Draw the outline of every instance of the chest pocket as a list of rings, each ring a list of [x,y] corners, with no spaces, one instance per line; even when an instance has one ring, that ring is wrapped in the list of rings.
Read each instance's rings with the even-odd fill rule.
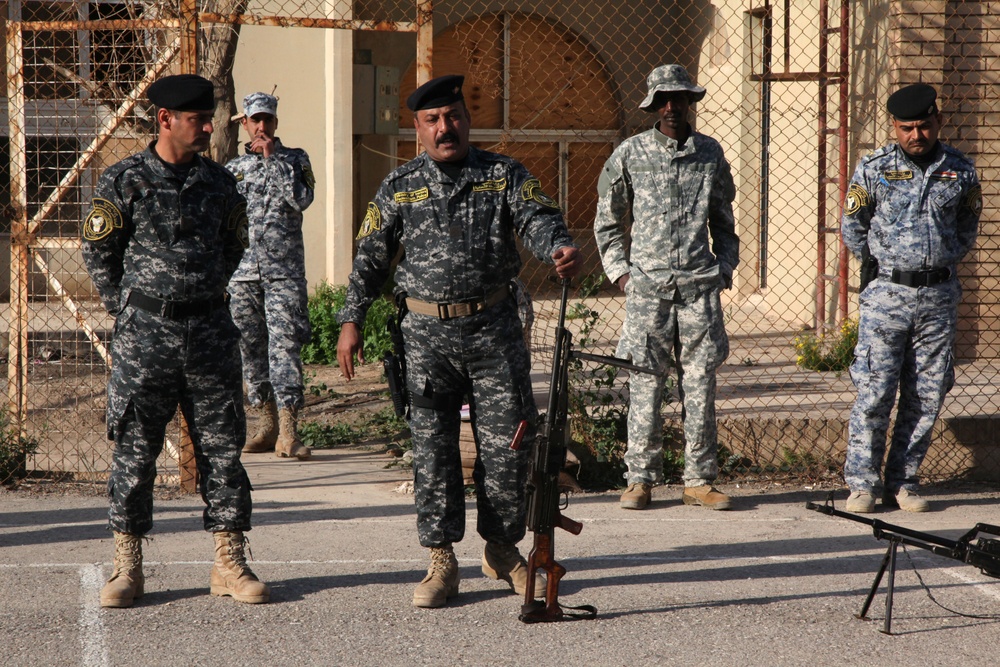
[[[957,182],[949,182],[936,188],[932,200],[937,208],[943,210],[953,209],[957,207],[960,201],[962,190],[961,185]]]

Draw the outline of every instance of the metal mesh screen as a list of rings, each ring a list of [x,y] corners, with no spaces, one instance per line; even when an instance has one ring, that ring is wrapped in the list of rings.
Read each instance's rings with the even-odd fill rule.
[[[723,295],[732,352],[719,374],[720,439],[727,475],[839,475],[853,390],[847,373],[810,371],[797,366],[795,338],[810,335],[829,345],[857,309],[857,265],[842,252],[837,233],[845,183],[859,157],[891,140],[883,101],[898,84],[922,80],[938,86],[946,119],[942,137],[977,161],[986,200],[977,247],[960,269],[965,293],[960,312],[957,384],[946,401],[923,472],[927,477],[996,476],[1000,457],[994,445],[997,301],[996,185],[998,100],[991,71],[997,40],[988,2],[785,0],[542,2],[433,2],[434,47],[417,47],[417,6],[403,0],[182,0],[0,3],[8,29],[5,68],[7,112],[1,144],[3,227],[12,247],[0,284],[7,327],[9,420],[0,451],[0,480],[24,472],[102,477],[110,467],[111,447],[105,437],[106,348],[112,325],[84,272],[75,238],[100,170],[140,149],[154,136],[143,90],[157,75],[195,70],[225,83],[243,25],[273,26],[290,34],[281,54],[294,77],[295,43],[292,28],[354,28],[354,50],[370,52],[371,63],[399,68],[401,101],[417,82],[416,52],[430,59],[434,74],[464,73],[475,144],[519,157],[562,205],[586,260],[585,277],[571,305],[570,325],[580,348],[612,354],[622,325],[624,299],[603,277],[592,234],[598,173],[619,141],[651,126],[656,117],[638,110],[648,72],[664,62],[680,62],[709,93],[691,112],[695,128],[723,144],[737,184],[735,210],[742,251],[733,289]],[[546,268],[529,259],[522,276],[536,300],[533,354],[542,370],[551,344],[558,292]],[[371,145],[404,159],[415,151],[411,116],[400,104],[400,134],[389,142],[357,137],[354,171],[362,174],[354,197],[363,214],[367,185],[388,173],[363,150]],[[610,384],[585,368],[575,380],[592,407],[628,405],[622,379]],[[181,434],[173,429],[160,470],[175,471]],[[674,399],[665,404],[671,448],[676,450],[679,407]],[[19,458],[26,443],[38,449]]]

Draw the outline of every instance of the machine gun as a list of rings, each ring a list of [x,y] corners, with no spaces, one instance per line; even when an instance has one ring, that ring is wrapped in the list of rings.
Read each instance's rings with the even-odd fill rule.
[[[570,435],[567,421],[569,365],[572,358],[611,365],[631,371],[658,374],[653,370],[640,367],[614,357],[579,353],[572,350],[572,335],[564,328],[569,289],[569,280],[562,281],[562,294],[554,347],[547,412],[543,429],[536,440],[527,485],[527,528],[534,533],[533,546],[527,558],[528,567],[525,601],[518,619],[526,623],[596,618],[597,609],[590,605],[563,608],[558,601],[559,582],[567,570],[554,559],[554,532],[557,527],[578,536],[582,529],[582,524],[563,515],[561,511],[569,502],[559,488],[559,474],[565,462],[568,442]],[[539,569],[546,571],[545,601],[535,599],[535,575]],[[524,429],[519,428],[512,447],[517,449]]]
[[[871,526],[875,538],[888,540],[889,545],[868,595],[857,618],[865,619],[869,608],[887,569],[889,573],[886,598],[886,614],[882,633],[890,634],[897,549],[900,544],[921,548],[941,556],[966,563],[979,568],[982,574],[995,578],[1000,578],[1000,539],[977,537],[980,533],[1000,536],[1000,527],[990,524],[980,523],[956,540],[946,538],[886,523],[877,519],[871,519],[835,509],[832,504],[832,492],[824,505],[808,502],[805,508],[829,515],[844,518]]]
[[[395,316],[390,316],[387,320],[387,328],[393,347],[392,352],[386,352],[383,361],[383,369],[389,386],[390,394],[396,417],[401,418],[407,417],[410,403],[410,398],[406,380],[406,367],[403,338],[400,325],[405,314],[405,294],[399,294],[396,299],[397,310]]]

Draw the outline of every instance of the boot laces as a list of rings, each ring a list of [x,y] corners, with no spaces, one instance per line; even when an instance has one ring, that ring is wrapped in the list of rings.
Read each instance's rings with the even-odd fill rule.
[[[141,549],[141,538],[129,535],[115,535],[115,541],[116,545],[114,563],[115,573],[128,574],[139,570],[142,556]]]
[[[453,551],[443,548],[435,548],[431,550],[431,570],[442,575],[446,575],[452,567],[452,561],[454,557]]]
[[[251,561],[253,560],[252,552],[250,548],[249,539],[245,535],[239,534],[239,536],[234,535],[227,540],[227,553],[233,565],[241,571],[250,570],[247,560],[248,553]]]

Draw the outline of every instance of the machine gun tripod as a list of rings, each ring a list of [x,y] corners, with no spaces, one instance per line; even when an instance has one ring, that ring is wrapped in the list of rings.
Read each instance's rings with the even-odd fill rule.
[[[1000,536],[1000,527],[980,522],[959,538],[955,540],[894,525],[875,519],[870,519],[847,512],[836,510],[832,505],[832,492],[824,505],[808,502],[805,508],[829,515],[844,518],[871,526],[875,539],[886,539],[889,544],[869,593],[857,617],[864,620],[887,568],[889,575],[887,583],[885,622],[881,632],[891,634],[891,625],[897,549],[900,544],[921,548],[941,556],[966,563],[979,568],[982,574],[995,578],[1000,578],[1000,540],[978,536],[984,534]]]

